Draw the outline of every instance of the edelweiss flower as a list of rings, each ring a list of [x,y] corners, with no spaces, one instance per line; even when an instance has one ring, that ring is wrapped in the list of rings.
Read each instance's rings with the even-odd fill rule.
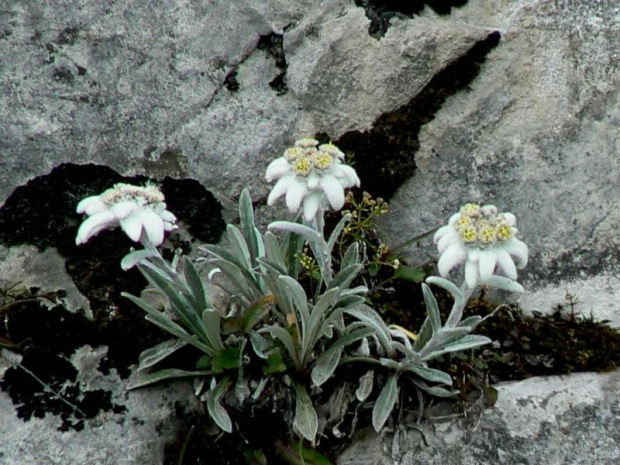
[[[164,241],[164,231],[172,231],[177,227],[174,223],[177,219],[171,212],[167,211],[163,195],[157,187],[150,185],[143,187],[120,183],[97,196],[91,196],[80,201],[77,207],[77,212],[87,214],[88,218],[81,224],[76,239],[77,246],[84,243],[104,229],[111,229],[119,225],[132,241],[138,242],[145,237],[152,245],[158,246]]]
[[[286,194],[286,207],[292,212],[298,211],[301,205],[305,221],[310,222],[316,215],[325,197],[333,210],[340,210],[345,202],[344,189],[353,186],[359,186],[360,180],[353,168],[343,163],[344,155],[337,147],[331,144],[325,144],[318,146],[318,141],[310,138],[305,138],[296,141],[295,146],[286,150],[283,155],[270,163],[266,172],[266,180],[270,182],[278,179],[268,198],[268,205],[273,205],[278,198]]]
[[[434,241],[437,245],[440,256],[438,263],[438,269],[441,276],[446,277],[450,270],[461,263],[465,262],[465,280],[468,286],[473,289],[478,283],[483,283],[495,273],[496,267],[500,268],[509,279],[517,280],[517,270],[525,267],[528,260],[528,248],[526,244],[516,238],[516,217],[510,213],[499,213],[494,205],[481,205],[470,203],[463,206],[459,212],[451,217],[448,225],[441,227],[434,236]]]

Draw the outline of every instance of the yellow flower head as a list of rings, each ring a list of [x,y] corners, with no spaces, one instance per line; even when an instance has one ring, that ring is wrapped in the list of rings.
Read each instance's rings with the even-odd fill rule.
[[[516,230],[513,223],[515,222],[514,215],[501,213],[495,205],[489,204],[481,206],[475,203],[467,203],[461,207],[460,214],[452,225],[463,243],[469,246],[486,248],[494,245],[499,241],[506,241],[514,237]]]
[[[477,231],[475,227],[473,226],[469,226],[465,227],[459,231],[459,235],[461,239],[464,243],[472,243],[477,241],[478,237]]]
[[[462,215],[465,215],[474,218],[480,216],[480,214],[481,208],[479,204],[473,203],[468,203],[462,206],[460,211]]]
[[[497,237],[497,232],[493,226],[488,225],[481,228],[478,233],[478,237],[480,241],[484,244],[490,244],[495,242]]]
[[[292,165],[293,172],[298,176],[306,177],[313,169],[313,164],[311,160],[307,157],[303,157],[294,161]]]
[[[165,198],[161,191],[156,186],[149,184],[143,187],[130,185],[125,183],[116,183],[113,188],[107,190],[100,195],[100,200],[109,207],[120,201],[127,200],[133,200],[143,204],[155,205],[164,202]]]
[[[285,150],[284,155],[285,159],[290,163],[291,163],[299,158],[303,155],[303,151],[301,148],[297,147],[293,147]]]
[[[334,158],[337,158],[344,159],[344,155],[342,151],[337,147],[330,142],[331,143],[325,144],[323,144],[319,146],[319,150],[325,152]]]
[[[513,231],[511,227],[506,223],[500,223],[496,228],[497,235],[498,239],[504,241],[508,240],[513,237]]]
[[[316,168],[320,170],[324,170],[328,168],[332,165],[333,161],[331,156],[328,153],[321,151],[314,157],[314,164]]]
[[[465,228],[472,225],[472,221],[471,221],[470,217],[467,216],[463,214],[462,213],[456,222],[456,228],[460,230],[461,229]]]

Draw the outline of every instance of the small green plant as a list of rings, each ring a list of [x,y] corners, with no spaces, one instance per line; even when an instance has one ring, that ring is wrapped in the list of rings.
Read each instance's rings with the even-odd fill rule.
[[[398,402],[401,386],[414,386],[422,407],[424,395],[454,396],[450,374],[428,366],[429,361],[490,343],[489,337],[471,334],[484,318],[480,316],[463,318],[463,311],[478,284],[520,293],[511,256],[515,254],[521,267],[527,259],[527,247],[514,237],[516,220],[512,214],[498,214],[496,207],[467,205],[435,236],[441,254],[439,269],[444,278],[430,277],[421,285],[428,314],[417,335],[402,326],[388,326],[366,299],[368,288],[357,279],[362,273],[373,274],[372,267],[387,265],[398,269],[398,263],[368,237],[374,217],[384,213],[388,205],[366,194],[347,211],[326,236],[324,214],[329,208],[340,210],[345,203],[344,189],[360,183],[354,169],[342,162],[344,154],[332,144],[319,145],[314,139],[302,139],[267,167],[267,180],[278,180],[268,199],[270,205],[283,195],[288,209],[297,216],[295,221],[274,221],[264,233],[257,228],[249,191],[242,191],[239,201],[239,226],[228,224],[224,245],[205,245],[203,258],[195,262],[178,251],[170,262],[164,259],[157,248],[164,232],[174,228],[174,218],[152,186],[137,188],[122,187],[121,195],[102,195],[82,201],[78,209],[91,216],[79,230],[78,244],[90,239],[104,228],[120,225],[143,249],[130,252],[120,263],[126,269],[137,266],[150,285],[142,296],[123,294],[146,312],[147,319],[172,335],[172,339],[142,353],[137,376],[129,388],[137,388],[172,378],[194,377],[197,391],[214,423],[225,432],[235,431],[239,412],[250,412],[254,406],[267,404],[280,411],[291,432],[312,444],[340,424],[347,412],[361,403],[373,403],[372,424],[378,432],[385,426]],[[186,346],[196,349],[193,369],[155,368],[159,363]],[[452,296],[454,303],[444,323],[429,284],[440,287]],[[356,383],[345,382],[333,390],[342,366],[359,366],[361,375]],[[459,287],[444,276],[462,261],[465,265],[465,282]],[[153,292],[163,298],[164,305],[157,307],[147,296]],[[322,408],[317,401],[327,397],[326,405],[337,405],[338,409]],[[497,264],[509,277],[495,275]],[[329,383],[334,393],[327,395],[322,388]],[[472,240],[470,232],[480,235],[480,240]],[[348,401],[338,400],[346,390]],[[493,226],[496,238],[488,236]]]
[[[351,242],[357,242],[364,252],[366,264],[362,273],[368,276],[368,282],[372,292],[376,289],[380,290],[391,281],[396,280],[417,283],[423,282],[425,275],[423,269],[406,265],[403,260],[391,250],[390,246],[383,241],[376,225],[378,218],[390,212],[388,203],[381,198],[374,199],[368,192],[362,192],[361,197],[357,196],[351,191],[346,194],[344,208],[341,213],[345,215],[350,215],[351,219],[344,229],[338,243],[340,254]]]

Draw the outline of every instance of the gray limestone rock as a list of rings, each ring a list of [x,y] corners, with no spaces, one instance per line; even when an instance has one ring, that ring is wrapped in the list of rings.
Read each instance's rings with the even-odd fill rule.
[[[489,55],[480,74],[469,90],[451,97],[420,133],[420,149],[415,156],[418,171],[402,187],[391,203],[391,214],[384,226],[393,245],[404,242],[402,230],[408,231],[408,239],[428,232],[439,226],[467,200],[492,203],[517,215],[520,233],[530,248],[530,263],[522,278],[531,287],[570,278],[580,279],[607,271],[618,271],[620,236],[615,233],[620,222],[618,180],[620,176],[618,126],[620,115],[618,103],[619,83],[620,7],[614,2],[590,2],[482,1],[457,10],[445,21],[481,27],[493,26],[502,33],[502,42]],[[428,239],[418,247],[408,247],[417,264],[436,257]]]
[[[399,21],[381,41],[370,37],[364,11],[350,2],[336,1],[310,7],[303,3],[237,1],[199,6],[198,2],[114,4],[97,2],[49,8],[30,1],[1,11],[5,31],[2,36],[0,81],[4,84],[0,130],[4,168],[1,172],[0,200],[4,200],[13,189],[30,178],[45,173],[61,162],[106,164],[121,173],[143,173],[154,176],[191,176],[207,186],[230,209],[242,187],[250,185],[259,197],[269,190],[262,180],[266,164],[297,137],[323,131],[334,137],[349,129],[365,129],[383,112],[392,110],[411,98],[432,76],[488,33],[488,29],[440,23],[431,19]],[[279,92],[269,85],[282,73],[287,92]],[[281,42],[269,45],[270,35]],[[230,86],[233,77],[238,88]]]
[[[563,377],[536,378],[496,386],[500,394],[494,408],[471,412],[466,420],[455,415],[443,415],[435,418],[432,412],[428,412],[429,420],[417,426],[414,421],[407,430],[399,430],[398,436],[388,434],[383,438],[369,431],[362,433],[351,447],[340,456],[337,465],[391,465],[397,463],[401,465],[469,465],[493,463],[510,465],[567,464],[616,464],[620,459],[620,402],[617,397],[617,391],[620,386],[620,371],[606,374],[581,373]]]
[[[432,19],[396,20],[386,35],[380,41],[368,35],[368,22],[362,10],[357,7],[334,17],[314,21],[310,19],[291,31],[290,40],[285,42],[285,50],[290,57],[289,88],[298,97],[302,110],[297,123],[297,131],[302,133],[326,132],[335,139],[350,130],[364,131],[370,128],[379,115],[396,110],[417,95],[433,76],[493,31],[489,28],[473,28],[463,24],[437,22]]]
[[[33,418],[27,421],[17,417],[14,404],[6,393],[0,391],[0,464],[38,465],[42,464],[85,465],[153,465],[162,463],[165,443],[175,440],[182,423],[176,416],[175,411],[182,410],[191,411],[199,408],[189,383],[177,382],[168,383],[165,388],[147,388],[129,392],[125,390],[128,381],[122,381],[114,371],[104,376],[96,367],[106,352],[106,348],[84,346],[75,352],[70,360],[79,371],[78,383],[83,392],[106,389],[113,392],[112,398],[116,404],[124,407],[125,411],[119,413],[105,412],[87,421],[82,431],[71,429],[61,431],[62,422],[59,416],[48,414],[43,418]],[[0,375],[12,364],[17,367],[21,358],[5,349],[0,349]]]
[[[334,140],[351,131],[369,131],[380,116],[408,104],[439,74],[492,32],[501,32],[501,42],[487,56],[478,76],[467,88],[450,96],[421,128],[414,175],[402,185],[390,203],[392,212],[383,225],[388,241],[394,246],[438,228],[463,201],[489,201],[518,215],[520,233],[531,248],[531,265],[521,275],[530,293],[519,300],[526,310],[550,309],[568,290],[580,297],[580,312],[618,321],[620,190],[620,165],[618,160],[620,7],[613,1],[474,0],[444,17],[427,10],[421,16],[395,18],[381,39],[370,37],[365,12],[352,1],[269,0],[199,1],[103,1],[43,2],[28,0],[0,6],[0,205],[19,186],[63,163],[96,163],[126,174],[197,179],[223,202],[226,218],[234,218],[235,200],[243,187],[250,186],[255,201],[266,197],[269,187],[262,181],[266,164],[297,137],[323,132]],[[618,373],[529,380],[499,387],[499,403],[466,427],[436,422],[437,434],[416,425],[389,444],[389,454],[376,436],[362,438],[340,458],[339,464],[618,463]],[[180,383],[126,394],[121,379],[92,370],[106,349],[97,347],[77,351],[70,360],[82,370],[79,383],[87,388],[90,379],[112,391],[128,412],[100,414],[81,431],[59,432],[56,416],[22,422],[6,393],[0,393],[0,463],[160,464],[164,443],[175,434],[174,403],[180,400],[192,408],[190,387]],[[62,260],[52,249],[40,253],[27,245],[1,250],[0,284],[22,281],[48,289],[65,288],[73,309],[87,306],[64,272],[46,276],[45,269],[62,268]],[[411,241],[405,249],[414,265],[436,258],[428,238]]]

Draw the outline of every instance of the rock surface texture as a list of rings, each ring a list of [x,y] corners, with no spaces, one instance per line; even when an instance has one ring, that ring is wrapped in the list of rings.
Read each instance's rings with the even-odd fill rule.
[[[616,233],[620,220],[618,205],[620,170],[619,107],[620,79],[620,6],[615,2],[539,1],[479,1],[454,11],[445,21],[476,27],[494,27],[502,33],[502,42],[488,56],[482,71],[468,92],[460,93],[447,101],[433,120],[423,127],[420,134],[420,149],[415,156],[417,171],[400,189],[391,204],[394,221],[388,217],[386,229],[397,244],[406,224],[412,238],[438,227],[437,211],[443,211],[442,219],[457,210],[463,200],[490,202],[516,214],[523,237],[530,247],[530,263],[524,276],[528,290],[555,284],[554,288],[571,289],[572,283],[605,274],[617,287],[620,265],[620,236]],[[408,248],[420,263],[434,257],[422,255],[416,247]],[[581,297],[584,302],[600,293],[594,290]]]
[[[149,465],[162,463],[165,445],[176,438],[179,422],[170,421],[180,409],[196,409],[192,388],[187,383],[169,383],[166,389],[145,389],[129,393],[125,391],[126,384],[113,375],[104,376],[94,368],[106,350],[86,348],[76,352],[72,361],[82,374],[84,387],[88,384],[91,389],[111,388],[114,392],[114,399],[126,409],[120,413],[107,412],[90,421],[83,430],[77,431],[73,429],[63,430],[61,420],[58,416],[50,415],[25,421],[15,416],[15,406],[4,392],[0,394],[0,464],[38,465],[42,464],[85,465]],[[4,352],[0,361],[0,375],[8,368],[7,359],[12,359]]]
[[[457,419],[452,415],[417,426],[399,434],[396,440],[390,435],[383,439],[372,433],[362,434],[356,444],[343,454],[338,461],[338,465],[385,465],[397,463],[403,465],[471,465],[491,463],[532,465],[541,464],[616,464],[620,458],[620,402],[617,397],[620,372],[605,374],[580,373],[566,377],[533,378],[519,382],[497,386],[499,393],[498,400],[493,409],[471,413],[467,421]]]
[[[30,206],[9,201],[18,188],[59,168],[91,164],[113,169],[116,175],[196,180],[219,200],[217,218],[234,218],[237,195],[248,185],[260,208],[270,188],[262,181],[267,164],[297,138],[319,134],[354,152],[364,188],[391,197],[391,211],[383,226],[391,246],[408,243],[403,249],[416,265],[435,259],[428,237],[411,241],[441,225],[465,200],[493,203],[518,215],[520,232],[531,251],[531,264],[521,276],[530,293],[520,300],[526,310],[548,310],[569,290],[577,293],[584,311],[620,324],[618,302],[620,283],[620,137],[620,4],[612,0],[472,0],[440,16],[428,7],[415,14],[383,14],[383,30],[371,25],[370,1],[334,0],[319,2],[309,0],[147,1],[68,0],[55,2],[26,0],[0,5],[0,258],[0,287],[19,281],[46,291],[65,290],[72,310],[93,306],[93,298],[81,294],[85,282],[71,283],[71,273],[45,274],[76,252],[71,242],[25,238],[21,244],[6,238],[24,219],[7,214]],[[534,379],[499,387],[499,402],[475,423],[462,428],[441,423],[436,436],[423,429],[427,446],[414,428],[384,452],[384,442],[373,436],[363,439],[340,458],[340,465],[395,463],[406,464],[549,463],[618,463],[620,434],[619,373],[603,375],[579,374],[564,378]],[[165,441],[175,436],[174,410],[192,395],[184,384],[126,394],[121,380],[94,368],[107,349],[101,346],[66,355],[79,372],[87,371],[111,390],[114,402],[126,408],[126,413],[102,413],[87,422],[83,431],[57,431],[61,423],[57,416],[21,421],[8,394],[0,391],[0,464],[161,464]],[[0,378],[18,362],[5,349],[0,358]],[[67,232],[78,220],[68,215],[63,225],[47,228]],[[45,196],[51,204],[56,194],[65,201],[78,193],[62,191]],[[88,391],[87,381],[74,381]]]

